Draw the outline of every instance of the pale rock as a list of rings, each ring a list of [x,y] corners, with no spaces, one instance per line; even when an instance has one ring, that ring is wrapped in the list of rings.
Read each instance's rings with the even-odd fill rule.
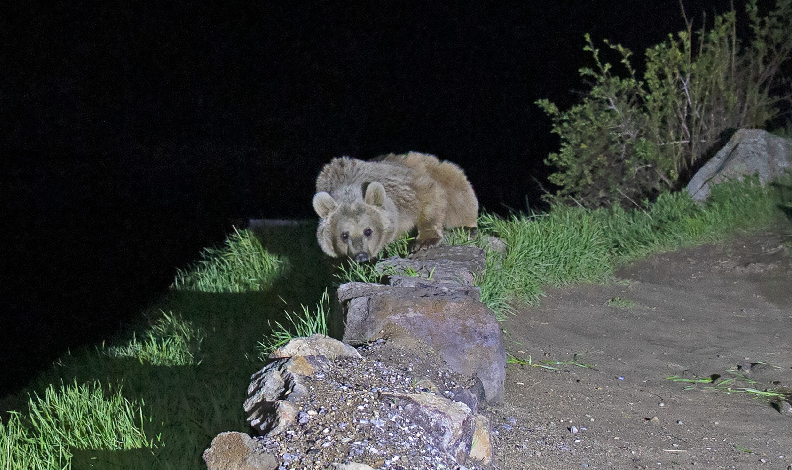
[[[792,170],[792,140],[781,138],[759,129],[741,129],[736,131],[727,144],[699,170],[695,174],[687,186],[687,190],[696,201],[703,201],[707,199],[711,191],[712,185],[731,179],[738,179],[758,173],[759,179],[762,185],[782,175],[785,171]]]
[[[269,453],[256,451],[254,447],[254,440],[246,434],[235,432],[225,432],[218,435],[212,440],[210,448],[206,449],[202,456],[208,470],[273,470],[278,468],[278,461]]]
[[[285,345],[274,350],[269,357],[271,359],[276,359],[300,356],[323,356],[331,360],[337,357],[344,356],[360,358],[361,357],[355,348],[333,338],[319,334],[315,334],[308,337],[298,337],[291,340]]]
[[[493,444],[491,436],[491,432],[489,419],[480,415],[476,415],[475,422],[475,427],[469,457],[474,460],[486,465],[491,465],[493,458]]]

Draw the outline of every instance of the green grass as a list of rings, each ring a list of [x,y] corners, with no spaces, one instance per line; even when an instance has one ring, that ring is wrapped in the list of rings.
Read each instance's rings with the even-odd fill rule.
[[[654,253],[720,240],[738,231],[747,231],[769,225],[781,217],[785,208],[792,207],[792,176],[788,176],[763,189],[755,176],[714,186],[708,202],[703,205],[696,203],[685,191],[663,194],[645,210],[627,211],[619,207],[594,210],[572,207],[555,206],[548,214],[521,215],[503,218],[483,213],[479,220],[479,229],[474,237],[462,230],[455,230],[446,235],[447,244],[473,244],[487,250],[485,273],[477,278],[476,283],[481,289],[481,298],[501,320],[520,303],[535,304],[541,299],[544,286],[558,287],[581,282],[601,282],[611,279],[614,268]],[[341,266],[337,276],[340,282],[380,282],[383,275],[394,274],[378,271],[373,264],[350,262]],[[509,248],[505,254],[490,250],[486,236],[499,236]]]
[[[443,243],[451,246],[470,245],[479,245],[483,243],[482,237],[483,236],[481,231],[477,230],[473,236],[471,236],[470,229],[462,228],[455,228],[445,233],[444,236]]]
[[[507,254],[488,253],[486,274],[480,282],[483,300],[496,312],[507,312],[517,303],[536,304],[543,294],[543,285],[556,287],[581,282],[598,282],[610,279],[615,268],[653,253],[721,240],[736,232],[753,230],[770,225],[782,219],[783,209],[790,201],[790,197],[777,188],[788,189],[792,176],[788,176],[780,182],[762,189],[756,178],[746,178],[744,182],[733,181],[714,186],[707,204],[699,205],[685,192],[662,195],[648,210],[628,212],[620,208],[591,210],[556,206],[549,214],[510,217],[505,219],[484,215],[478,224],[484,233],[501,237],[508,247]]]
[[[240,231],[236,230],[226,241],[226,246],[222,248],[206,248],[201,259],[193,266],[186,270],[179,270],[173,285],[176,290],[192,290],[204,292],[239,292],[260,291],[268,289],[277,275],[284,269],[283,259],[266,251],[259,240],[249,231],[245,230]]]
[[[40,431],[32,431],[23,425],[20,413],[12,412],[7,423],[0,422],[0,468],[4,469],[27,470],[49,470],[70,469],[72,455],[68,448],[57,447],[43,437]]]
[[[421,274],[410,268],[397,269],[393,267],[386,267],[378,266],[373,262],[357,262],[351,259],[346,259],[339,264],[334,275],[337,280],[337,284],[342,284],[352,282],[382,283],[386,277],[396,275],[418,277]],[[382,248],[376,259],[381,260],[393,257],[405,258],[409,255],[410,249],[410,245],[415,238],[405,233],[404,235]]]
[[[144,420],[141,406],[131,402],[122,396],[119,392],[113,393],[110,386],[107,395],[102,385],[95,381],[92,385],[78,385],[75,381],[74,385],[62,386],[57,390],[51,385],[46,389],[43,399],[37,395],[30,401],[28,418],[32,422],[32,427],[40,432],[43,438],[59,448],[123,450],[155,447],[153,440],[148,439],[143,431]]]
[[[504,219],[492,217],[484,218],[480,226],[486,231],[501,238],[508,247],[507,254],[488,253],[492,260],[487,260],[487,269],[481,286],[483,300],[489,304],[512,305],[516,300],[535,304],[542,294],[542,285],[558,286],[578,282],[605,280],[610,275],[611,269],[606,237],[601,226],[590,213],[582,209],[558,208],[546,215],[523,216]]]
[[[350,259],[342,261],[334,275],[339,284],[343,284],[353,282],[378,283],[382,280],[382,273],[376,267],[375,263],[360,263]]]
[[[591,364],[578,361],[580,354],[574,354],[572,361],[559,361],[545,360],[537,362],[533,361],[532,356],[528,355],[528,359],[520,359],[511,354],[507,353],[507,364],[517,364],[525,366],[542,368],[544,369],[556,371],[561,370],[554,366],[562,365],[568,365],[595,370],[598,370]]]
[[[689,379],[680,377],[676,375],[664,378],[671,381],[689,384],[685,387],[685,391],[696,390],[699,384],[709,384],[701,388],[701,390],[723,392],[729,394],[744,394],[751,395],[757,399],[766,399],[771,401],[788,400],[792,397],[792,390],[783,387],[779,387],[761,390],[755,387],[758,382],[749,378],[746,374],[735,370],[731,369],[726,371],[729,375],[729,377],[722,376],[721,374],[713,374],[707,377]]]
[[[410,245],[414,240],[415,238],[406,234],[401,236],[394,241],[384,247],[377,256],[378,259],[384,259],[392,257],[406,257],[409,253]]]
[[[45,390],[43,398],[35,394],[28,400],[28,414],[12,413],[6,425],[0,424],[0,468],[20,470],[27,469],[70,469],[74,450],[102,450],[115,451],[135,449],[156,448],[154,439],[147,437],[143,429],[145,421],[142,406],[123,397],[119,391],[113,393],[110,386],[105,389],[98,381],[89,386],[75,384],[67,386],[61,385],[57,391],[52,384]]]
[[[344,261],[339,265],[335,275],[339,285],[351,282],[385,283],[387,278],[391,276],[422,277],[431,280],[434,273],[434,267],[429,273],[424,273],[417,271],[411,266],[404,266],[380,265],[370,262],[360,263],[350,259]]]
[[[285,312],[286,317],[284,323],[274,321],[275,326],[269,334],[258,344],[259,350],[259,359],[264,362],[273,350],[286,344],[295,337],[308,337],[314,334],[328,335],[328,329],[330,310],[330,297],[326,288],[314,311],[310,311],[307,306],[301,305],[302,313],[290,312]]]
[[[199,364],[200,360],[196,359],[205,336],[202,330],[194,326],[193,322],[185,321],[179,316],[162,312],[162,318],[158,320],[146,334],[144,340],[139,341],[135,332],[132,338],[126,345],[108,347],[103,350],[110,357],[122,357],[135,358],[142,364],[149,364],[157,366],[181,366]]]

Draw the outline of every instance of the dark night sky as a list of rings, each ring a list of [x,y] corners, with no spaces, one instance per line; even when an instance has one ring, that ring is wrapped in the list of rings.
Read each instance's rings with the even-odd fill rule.
[[[4,168],[0,177],[6,237],[3,272],[13,279],[2,283],[4,329],[0,353],[10,358],[0,376],[0,390],[32,367],[47,362],[66,347],[106,335],[170,284],[175,268],[195,259],[200,248],[221,241],[231,219],[242,217],[314,218],[310,203],[316,173],[332,157],[344,155],[367,159],[388,152],[424,151],[459,163],[467,172],[484,208],[501,214],[538,203],[539,189],[533,178],[544,182],[548,172],[542,161],[558,142],[550,135],[550,122],[532,102],[544,96],[566,107],[584,88],[576,72],[589,58],[582,50],[584,32],[625,45],[641,57],[644,49],[684,27],[677,0],[640,1],[298,2],[227,1],[208,6],[203,2],[178,0],[163,2],[62,2],[37,9],[19,1],[0,17],[0,148]],[[729,0],[685,2],[688,14],[699,28],[702,10],[710,18],[729,9]]]

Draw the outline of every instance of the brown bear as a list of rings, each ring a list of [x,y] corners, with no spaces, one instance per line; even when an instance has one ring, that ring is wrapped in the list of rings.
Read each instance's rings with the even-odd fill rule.
[[[367,261],[376,256],[385,245],[392,242],[399,236],[417,227],[418,232],[414,247],[419,249],[439,244],[443,235],[443,228],[467,227],[473,229],[477,227],[478,202],[472,187],[461,169],[452,162],[438,160],[435,156],[414,152],[403,154],[390,154],[371,161],[364,161],[347,157],[335,158],[323,168],[317,179],[313,206],[320,219],[317,235],[318,242],[325,253],[333,257],[347,256],[359,262]]]

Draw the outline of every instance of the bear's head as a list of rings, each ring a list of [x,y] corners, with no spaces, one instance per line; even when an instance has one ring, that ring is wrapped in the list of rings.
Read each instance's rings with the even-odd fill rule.
[[[358,187],[349,186],[334,190],[335,198],[326,192],[317,192],[313,199],[313,208],[321,219],[317,232],[317,239],[323,251],[331,257],[347,256],[359,262],[372,260],[386,244],[394,241],[397,222],[395,205],[387,198],[383,184],[374,182]]]

